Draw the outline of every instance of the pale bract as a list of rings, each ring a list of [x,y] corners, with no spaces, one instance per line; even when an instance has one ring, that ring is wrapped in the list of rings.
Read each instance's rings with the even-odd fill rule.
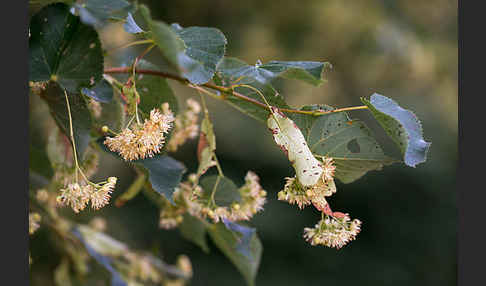
[[[296,175],[300,183],[304,186],[312,186],[317,183],[323,172],[322,164],[316,159],[310,150],[304,137],[301,131],[294,122],[283,114],[276,108],[272,107],[272,112],[267,121],[267,125],[273,135],[275,141],[279,146],[287,155],[289,160],[292,164],[296,172]]]

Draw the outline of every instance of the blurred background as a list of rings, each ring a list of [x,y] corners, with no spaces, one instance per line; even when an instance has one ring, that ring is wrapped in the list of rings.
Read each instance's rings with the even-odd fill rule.
[[[228,38],[227,55],[237,57],[253,65],[256,61],[285,60],[330,61],[335,69],[328,75],[328,82],[317,88],[294,80],[276,81],[275,86],[292,107],[315,103],[327,104],[337,107],[361,105],[360,98],[376,92],[394,99],[403,107],[412,110],[422,121],[425,141],[432,141],[427,162],[412,168],[397,164],[370,173],[352,184],[337,183],[338,192],[329,199],[333,209],[349,213],[363,222],[362,230],[356,240],[339,250],[322,247],[313,247],[302,239],[303,227],[313,227],[321,215],[311,207],[302,210],[277,200],[276,193],[283,188],[285,177],[294,175],[285,155],[275,145],[265,125],[240,113],[223,102],[207,99],[217,138],[217,155],[227,176],[240,186],[247,171],[252,170],[260,176],[262,185],[269,195],[265,210],[250,222],[256,227],[264,248],[256,285],[375,285],[456,285],[456,185],[458,97],[457,1],[441,0],[422,1],[418,0],[317,0],[281,1],[261,0],[229,1],[221,0],[203,1],[189,0],[167,1],[146,0],[154,18],[169,23],[176,22],[183,26],[206,26],[219,28]],[[178,254],[188,254],[195,270],[191,285],[246,285],[235,267],[211,244],[211,254],[205,254],[199,248],[183,239],[177,230],[167,231],[158,228],[159,212],[142,194],[120,208],[108,207],[96,212],[90,210],[75,218],[87,222],[97,215],[107,219],[107,232],[131,247],[156,251],[166,262],[173,263]],[[42,247],[42,239],[33,241],[32,258],[46,263],[32,265],[32,285],[44,285],[41,273],[52,270],[58,262],[48,248]],[[99,177],[116,174],[120,180],[114,198],[134,179],[134,172],[111,156],[102,154]],[[100,30],[104,48],[109,50],[133,40],[117,23]],[[381,128],[365,111],[355,111],[349,115],[366,121],[388,153],[396,155],[396,149],[385,137]],[[174,156],[185,163],[189,172],[195,171],[196,140],[183,146]],[[184,98],[198,96],[194,91],[170,82],[182,105]],[[117,66],[116,55],[106,62],[106,66]],[[156,55],[149,54],[146,59],[157,62]],[[134,55],[141,50],[132,49]]]

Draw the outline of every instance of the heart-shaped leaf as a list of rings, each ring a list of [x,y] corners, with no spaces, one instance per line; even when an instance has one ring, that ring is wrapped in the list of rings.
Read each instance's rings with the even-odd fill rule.
[[[185,71],[183,74],[191,83],[198,84],[203,84],[208,82],[213,76],[216,70],[216,67],[223,57],[225,53],[225,49],[227,41],[223,33],[217,29],[205,27],[193,27],[183,28],[177,24],[173,24],[172,27],[183,42],[186,47],[184,53],[189,59],[180,58],[179,63]]]
[[[29,60],[30,66],[29,71],[29,80],[36,82],[52,80],[58,82],[61,87],[72,93],[74,92],[78,93],[81,87],[91,87],[101,79],[103,71],[103,57],[101,45],[96,31],[91,27],[82,23],[79,18],[71,14],[68,5],[61,3],[56,3],[45,7],[32,17],[30,23],[29,54]]]
[[[381,125],[387,133],[397,145],[402,153],[405,164],[409,166],[414,167],[418,164],[426,161],[426,156],[431,143],[424,140],[422,133],[422,127],[420,122],[414,113],[401,107],[393,100],[376,93],[371,96],[370,101],[362,97],[362,102],[368,106],[372,114]]]

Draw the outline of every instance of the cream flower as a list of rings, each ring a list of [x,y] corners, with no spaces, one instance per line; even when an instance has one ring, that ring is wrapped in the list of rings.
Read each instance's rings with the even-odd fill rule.
[[[324,245],[330,247],[334,247],[338,249],[342,247],[354,239],[360,231],[361,223],[362,222],[357,219],[350,221],[348,214],[336,213],[341,215],[337,216],[331,216],[327,215],[322,219],[312,228],[304,228],[304,238],[313,245]]]
[[[198,115],[201,110],[201,108],[198,102],[192,99],[188,99],[186,102],[187,106],[187,110],[183,113],[178,114],[175,119],[175,126],[171,138],[168,143],[168,150],[172,152],[176,151],[180,145],[184,144],[186,140],[191,139],[197,137],[199,131],[198,120]]]
[[[163,105],[164,114],[157,109],[153,109],[150,113],[149,119],[145,119],[144,124],[136,124],[132,129],[127,128],[114,137],[107,137],[104,142],[111,151],[118,152],[124,160],[129,161],[151,157],[160,152],[165,142],[165,134],[168,133],[172,126],[174,119],[172,112],[168,109],[168,105]]]

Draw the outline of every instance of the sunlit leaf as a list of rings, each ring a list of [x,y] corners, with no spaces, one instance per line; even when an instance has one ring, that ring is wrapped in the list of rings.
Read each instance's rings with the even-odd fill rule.
[[[216,67],[223,57],[225,53],[225,48],[227,41],[222,32],[215,28],[201,27],[191,27],[183,28],[177,24],[173,24],[172,27],[183,42],[184,42],[185,48],[184,54],[192,60],[181,58],[180,57],[179,64],[183,69],[183,74],[191,83],[198,84],[203,84],[211,80],[216,70]]]
[[[397,145],[403,155],[403,159],[406,165],[414,167],[418,164],[426,161],[426,156],[431,143],[424,140],[422,133],[422,127],[420,122],[414,113],[401,107],[393,100],[381,95],[374,93],[369,100],[362,98],[363,103],[367,105],[375,119],[379,122],[386,132],[393,140]]]
[[[78,0],[73,6],[75,11],[80,17],[82,22],[89,25],[99,28],[106,24],[110,19],[114,19],[118,20],[126,17],[128,12],[133,10],[135,6],[124,0]]]

